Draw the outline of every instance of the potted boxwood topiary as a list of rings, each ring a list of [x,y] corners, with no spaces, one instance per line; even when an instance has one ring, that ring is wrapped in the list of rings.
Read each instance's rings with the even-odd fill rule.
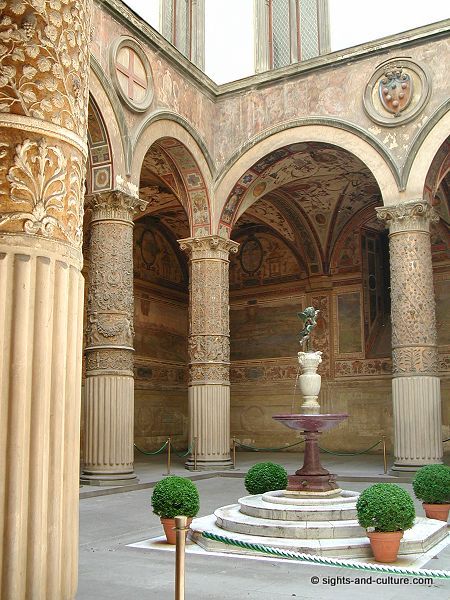
[[[450,466],[439,464],[432,464],[421,467],[417,472],[412,483],[414,492],[417,498],[421,500],[427,517],[440,520],[447,522],[450,508]]]
[[[192,522],[192,518],[197,515],[199,508],[199,493],[194,483],[188,479],[177,476],[170,476],[163,479],[156,484],[152,494],[151,501],[153,512],[159,516],[165,532],[168,544],[176,544],[175,522],[174,517],[183,515],[188,517],[188,526]]]
[[[245,478],[245,487],[250,494],[262,494],[266,492],[275,490],[286,489],[288,481],[288,478],[286,470],[283,466],[269,462],[264,462],[262,463],[257,463],[250,468]]]
[[[396,561],[401,540],[404,531],[412,527],[414,523],[415,515],[413,500],[406,491],[396,484],[384,483],[379,483],[371,486],[362,492],[358,499],[356,507],[359,524],[366,529],[374,556],[378,562],[391,563]]]

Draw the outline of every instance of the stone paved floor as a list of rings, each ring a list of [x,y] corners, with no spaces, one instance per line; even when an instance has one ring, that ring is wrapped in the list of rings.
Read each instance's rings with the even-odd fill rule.
[[[131,543],[161,535],[161,528],[158,518],[150,512],[151,481],[159,480],[165,471],[162,461],[152,459],[137,463],[141,486],[134,491],[116,490],[81,488],[80,517],[80,570],[78,600],[168,600],[174,598],[174,554],[166,551],[154,551],[146,552],[127,547]],[[229,557],[187,554],[186,600],[280,600],[298,598],[303,600],[381,598],[385,600],[450,600],[450,581],[435,580],[432,585],[408,584],[397,585],[382,583],[367,585],[345,584],[338,577],[358,577],[362,574],[353,571],[271,560],[251,560],[233,556]],[[268,459],[285,464],[290,470],[300,462],[297,455],[268,455],[248,453],[239,456],[240,471],[236,473],[237,477],[212,477],[197,481],[201,499],[200,516],[210,514],[216,507],[235,502],[238,497],[246,494],[242,477],[247,467],[255,462]],[[377,480],[383,473],[381,457],[366,456],[353,458],[327,457],[324,461],[330,470],[345,475],[342,487],[359,491],[371,484],[362,477]],[[425,566],[427,568],[450,570],[450,545]],[[180,462],[172,472],[188,475]],[[319,583],[315,585],[311,582],[311,577],[319,577]],[[87,492],[107,495],[83,496]],[[422,514],[421,506],[417,502],[417,513]],[[410,492],[410,484],[402,483]]]

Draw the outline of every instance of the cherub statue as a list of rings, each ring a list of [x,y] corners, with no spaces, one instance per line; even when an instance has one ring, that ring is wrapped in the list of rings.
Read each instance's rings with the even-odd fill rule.
[[[299,335],[300,337],[300,344],[303,345],[306,343],[306,350],[308,351],[310,348],[310,338],[312,331],[317,324],[317,318],[320,311],[311,306],[304,309],[304,311],[296,314],[303,322],[304,326]]]

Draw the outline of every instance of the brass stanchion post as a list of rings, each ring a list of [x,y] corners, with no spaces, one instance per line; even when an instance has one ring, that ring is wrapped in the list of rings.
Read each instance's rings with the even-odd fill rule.
[[[175,516],[176,542],[176,557],[175,580],[175,600],[185,600],[185,549],[187,525],[187,516]]]
[[[198,470],[197,469],[197,451],[198,437],[194,437],[193,439],[194,461],[194,471]]]
[[[170,475],[171,471],[171,437],[169,436],[167,440],[168,444],[167,464],[167,475]]]
[[[232,446],[233,464],[233,469],[237,468],[236,467],[236,440],[234,436],[233,435],[232,442]]]
[[[384,474],[387,474],[387,461],[386,446],[386,442],[384,434],[382,437],[383,448],[383,452],[384,470]]]

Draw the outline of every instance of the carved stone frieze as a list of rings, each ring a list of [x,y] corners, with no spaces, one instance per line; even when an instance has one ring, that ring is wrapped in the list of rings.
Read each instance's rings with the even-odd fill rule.
[[[429,228],[430,222],[440,219],[433,208],[425,202],[415,202],[406,204],[377,209],[378,217],[386,222],[390,231],[391,310],[393,361],[393,373],[402,375],[433,374],[437,372],[436,333],[436,318]]]
[[[421,231],[428,232],[430,223],[439,221],[439,216],[433,207],[429,204],[423,201],[419,201],[390,206],[376,208],[377,215],[380,220],[384,221],[392,234],[399,232],[412,231]]]
[[[50,122],[76,133],[80,138],[84,139],[87,127],[88,81],[83,68],[89,63],[90,0],[0,0],[1,19],[0,24],[0,113],[19,115]]]
[[[210,237],[185,239],[179,241],[181,248],[189,253],[190,259],[189,359],[190,363],[190,381],[197,384],[210,381],[228,383],[230,355],[229,344],[229,252],[237,252],[238,244],[230,240],[216,236]]]

